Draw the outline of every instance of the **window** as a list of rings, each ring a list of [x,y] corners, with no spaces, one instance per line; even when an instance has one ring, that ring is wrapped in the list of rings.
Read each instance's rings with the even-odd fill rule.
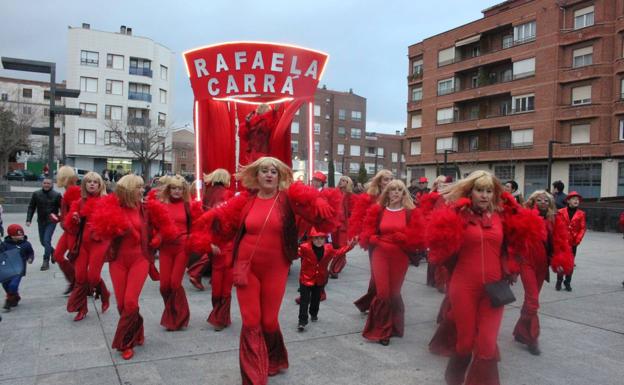
[[[291,152],[293,153],[297,153],[299,152],[299,148],[298,141],[294,140],[292,141],[291,142]]]
[[[452,123],[454,120],[454,109],[451,107],[447,108],[439,109],[437,111],[437,124],[441,124]]]
[[[339,109],[338,114],[338,119],[341,120],[345,120],[346,118],[346,110],[342,109]]]
[[[168,67],[161,65],[160,68],[160,76],[161,80],[168,80]]]
[[[501,82],[507,82],[512,80],[513,78],[513,69],[504,69],[500,74]]]
[[[129,85],[129,89],[128,98],[134,100],[141,100],[151,102],[150,85],[141,83],[134,83],[130,82]]]
[[[513,35],[506,35],[502,37],[502,48],[505,49],[509,48],[513,46]]]
[[[412,63],[412,70],[411,74],[414,75],[421,75],[423,71],[423,60],[421,59],[417,60],[414,60]]]
[[[619,139],[620,141],[624,141],[624,119],[620,119],[619,124]]]
[[[91,118],[97,118],[97,104],[85,103],[80,103],[79,106],[82,111],[81,117]]]
[[[164,113],[159,113],[158,116],[158,126],[160,127],[164,127],[166,124],[166,114]]]
[[[160,103],[162,104],[166,104],[167,102],[167,91],[165,90],[161,89],[159,90],[160,98]]]
[[[32,113],[32,107],[30,106],[22,106],[22,114],[27,115],[31,115]]]
[[[351,145],[350,148],[350,155],[353,156],[360,156],[360,146],[358,145]]]
[[[186,151],[182,150],[180,153],[180,157],[183,159],[186,159],[187,155]]]
[[[314,108],[314,114],[315,118],[317,116],[321,116],[321,109],[320,105],[316,105],[315,103]]]
[[[320,123],[314,123],[314,134],[320,134],[321,131],[321,127]]]
[[[591,92],[592,88],[590,85],[572,88],[572,105],[576,105],[591,104]]]
[[[412,89],[411,100],[414,101],[418,101],[422,100],[422,86],[417,86],[419,87],[413,87]]]
[[[513,79],[517,79],[535,75],[535,57],[527,59],[521,60],[513,63]]]
[[[547,175],[548,165],[525,165],[524,189],[524,193],[526,197],[530,196],[535,190],[543,189],[547,182]]]
[[[513,147],[524,147],[533,145],[533,129],[524,129],[518,130],[511,131],[511,143]]]
[[[511,148],[511,131],[507,130],[500,130],[492,133],[491,140],[489,146],[490,150],[503,150]]]
[[[49,115],[49,107],[44,107],[43,110],[43,115],[44,117],[48,117]]]
[[[361,111],[357,111],[353,110],[355,111],[351,111],[351,120],[358,121],[359,121],[363,118],[362,117]]]
[[[515,26],[514,29],[514,33],[513,40],[514,44],[519,44],[531,41],[535,39],[536,33],[536,21],[532,21],[527,23]]]
[[[1,96],[1,100],[4,101],[8,101],[8,94],[6,93],[2,93]]]
[[[291,125],[291,133],[296,134],[300,133],[299,132],[299,122],[292,122]]]
[[[455,46],[449,48],[438,51],[438,66],[442,66],[450,64],[454,62],[455,60]]]
[[[131,57],[130,56],[129,74],[137,75],[142,76],[152,77],[151,64],[151,60],[139,58]]]
[[[360,139],[361,137],[361,129],[357,128],[351,128],[351,135],[350,133],[351,138],[356,139]]]
[[[619,162],[618,167],[618,189],[617,196],[623,196],[624,194],[624,162]]]
[[[494,166],[494,173],[496,177],[504,183],[506,181],[515,179],[515,166],[511,165],[497,165],[499,166]]]
[[[107,54],[107,68],[116,69],[123,69],[124,67],[124,56],[120,55],[112,54]]]
[[[594,25],[594,5],[587,7],[574,11],[574,29],[578,29]]]
[[[525,112],[534,111],[534,94],[528,94],[526,95],[512,96],[512,107],[513,105],[512,113],[518,113]]]
[[[571,126],[571,132],[570,143],[575,144],[590,143],[590,124],[579,124]]]
[[[121,144],[121,141],[119,137],[116,132],[112,131],[105,131],[104,140],[104,144],[107,145],[117,145]]]
[[[25,98],[32,98],[32,89],[28,88],[24,88],[22,91],[22,97]]]
[[[366,149],[365,156],[369,156],[374,157],[375,155],[375,147],[367,147]]]
[[[44,90],[44,100],[50,100],[50,91],[48,90]],[[56,101],[60,101],[62,97],[57,94],[55,94],[55,99]]]
[[[411,128],[421,128],[422,126],[422,117],[421,113],[413,113],[411,116]]]
[[[624,100],[624,76],[621,80],[620,97],[621,100]]]
[[[436,152],[439,153],[444,153],[446,149],[447,150],[452,151],[456,151],[457,149],[457,142],[456,137],[446,137],[442,138],[437,138],[436,141]]]
[[[346,131],[345,127],[338,127],[338,136],[341,137],[345,137],[346,135]]]
[[[479,118],[480,108],[480,106],[478,105],[472,105],[474,106],[470,106],[468,110],[469,112],[469,120],[475,120]]]
[[[414,140],[410,141],[410,155],[414,156],[417,155],[421,155],[421,141],[419,140]]]
[[[317,141],[315,141],[314,144],[314,152],[317,154],[321,153],[320,152],[320,143]]]
[[[79,129],[79,133],[78,138],[79,144],[96,144],[96,130]]]
[[[569,182],[568,191],[576,191],[585,198],[595,198],[600,197],[602,164],[598,163],[585,163],[581,164],[569,164]]]
[[[449,94],[455,92],[455,78],[448,78],[450,79],[445,79],[438,81],[438,87],[437,89],[438,95],[444,95]]]
[[[382,147],[377,147],[377,155],[380,157],[384,157],[384,148]]]
[[[577,68],[585,66],[592,65],[593,61],[593,45],[588,47],[581,48],[573,50],[573,65],[572,63],[573,68]]]
[[[349,167],[349,172],[354,173],[358,173],[360,168],[360,164],[356,162],[350,162]]]
[[[469,150],[472,151],[478,151],[479,149],[479,136],[477,135],[473,135],[469,137]]]
[[[391,157],[393,163],[399,162],[398,161],[398,153],[394,152],[392,152]]]
[[[123,82],[121,81],[107,79],[106,82],[106,92],[107,94],[118,95],[122,95],[123,93]]]
[[[337,155],[344,155],[345,151],[345,145],[343,144],[337,144]]]
[[[105,106],[105,119],[118,121],[122,120],[122,106],[106,105]]]
[[[81,52],[80,61],[81,65],[97,67],[99,63],[99,54],[100,53],[91,51],[81,50]]]
[[[376,174],[376,169],[380,169],[384,166],[379,164],[375,165],[375,163],[367,163],[366,162],[365,167],[367,171],[367,174]]]
[[[98,89],[98,78],[82,77],[80,79],[80,88],[81,92],[88,92],[97,93]]]

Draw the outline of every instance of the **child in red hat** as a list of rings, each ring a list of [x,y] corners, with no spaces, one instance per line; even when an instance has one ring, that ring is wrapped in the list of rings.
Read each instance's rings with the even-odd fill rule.
[[[584,211],[578,208],[581,201],[582,197],[577,191],[571,191],[564,200],[567,206],[558,210],[569,232],[569,240],[573,255],[576,256],[577,247],[581,242],[586,231],[586,216]],[[560,292],[563,281],[566,291],[572,291],[571,282],[572,272],[564,278],[564,274],[560,273],[557,274],[556,290]]]
[[[328,280],[329,275],[328,266],[332,259],[343,256],[355,246],[355,240],[340,249],[334,249],[331,243],[326,243],[327,238],[327,234],[318,231],[313,227],[309,234],[309,241],[300,245],[298,254],[301,258],[300,283],[300,288],[299,319],[298,330],[303,332],[308,322],[308,311],[313,322],[317,321],[321,294]]]
[[[19,249],[23,262],[23,267],[22,274],[2,283],[2,285],[6,293],[6,298],[4,306],[5,311],[10,311],[12,307],[16,307],[21,298],[19,294],[19,285],[23,276],[26,274],[26,263],[32,264],[34,257],[34,252],[32,246],[28,241],[23,229],[19,224],[11,224],[7,229],[7,235],[4,240],[4,242],[0,242],[0,252],[7,251],[13,249]]]

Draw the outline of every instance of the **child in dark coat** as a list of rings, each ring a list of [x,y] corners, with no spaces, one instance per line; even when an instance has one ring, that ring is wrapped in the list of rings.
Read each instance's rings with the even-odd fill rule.
[[[22,260],[24,265],[22,274],[2,283],[2,285],[6,293],[6,298],[4,306],[5,311],[10,311],[12,307],[16,307],[21,298],[19,294],[19,285],[23,276],[26,274],[26,263],[32,264],[34,259],[34,252],[32,246],[25,235],[22,227],[17,224],[13,224],[7,227],[7,235],[4,240],[4,242],[0,242],[0,252],[18,248],[23,259]]]
[[[319,232],[313,227],[309,234],[310,241],[302,244],[299,249],[299,255],[301,259],[300,282],[300,288],[299,319],[298,330],[303,332],[308,322],[308,311],[313,322],[317,321],[321,294],[328,280],[329,274],[329,265],[332,259],[343,256],[354,247],[355,241],[339,249],[334,249],[331,243],[326,243],[327,238],[327,234]]]

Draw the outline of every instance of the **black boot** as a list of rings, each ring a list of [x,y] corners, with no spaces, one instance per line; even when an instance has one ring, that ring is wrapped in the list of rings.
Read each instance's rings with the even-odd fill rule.
[[[562,286],[562,282],[561,280],[557,280],[556,285],[556,291],[560,291]]]
[[[445,373],[445,379],[448,385],[459,385],[463,384],[465,379],[466,371],[470,363],[472,358],[472,354],[464,355],[453,354],[449,359]]]
[[[49,270],[49,262],[48,260],[44,260],[41,266],[40,270],[43,271]]]

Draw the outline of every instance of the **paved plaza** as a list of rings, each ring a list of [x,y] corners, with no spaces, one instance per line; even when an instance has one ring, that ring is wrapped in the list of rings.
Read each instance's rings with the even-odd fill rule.
[[[47,272],[39,271],[42,252],[34,225],[26,230],[36,250],[36,258],[21,286],[22,303],[15,309],[2,315],[0,326],[0,385],[59,385],[76,384],[121,385],[159,384],[176,385],[212,384],[227,385],[241,384],[238,363],[238,345],[241,322],[235,295],[232,306],[233,325],[221,332],[214,332],[206,321],[211,306],[209,285],[204,293],[197,291],[184,279],[191,310],[191,321],[187,330],[167,333],[159,324],[163,306],[156,281],[146,281],[140,304],[145,323],[146,344],[136,348],[133,360],[125,361],[110,346],[118,318],[114,305],[103,315],[90,298],[88,318],[78,323],[65,311],[66,297],[61,294],[67,285],[56,264]],[[356,249],[349,254],[347,266],[338,280],[330,280],[327,290],[328,298],[321,306],[318,322],[309,324],[305,332],[296,332],[298,308],[293,301],[297,295],[299,262],[293,264],[280,316],[280,320],[290,359],[290,370],[269,380],[270,385],[336,384],[435,385],[444,384],[443,374],[447,359],[431,355],[426,348],[435,327],[435,318],[443,295],[425,285],[426,265],[410,267],[403,288],[406,311],[405,338],[393,338],[388,347],[365,341],[361,335],[365,319],[351,303],[367,289],[369,274],[368,258],[362,250]],[[502,359],[499,367],[504,385],[619,385],[624,383],[624,273],[624,241],[621,234],[588,232],[578,252],[572,292],[554,291],[554,283],[546,284],[542,290],[540,315],[542,356],[535,357],[513,340],[512,331],[518,317],[523,295],[521,283],[513,287],[519,301],[507,307],[498,341]],[[25,214],[4,214],[4,224],[24,223]],[[106,265],[102,275],[112,289]],[[55,239],[61,234],[57,228]]]

